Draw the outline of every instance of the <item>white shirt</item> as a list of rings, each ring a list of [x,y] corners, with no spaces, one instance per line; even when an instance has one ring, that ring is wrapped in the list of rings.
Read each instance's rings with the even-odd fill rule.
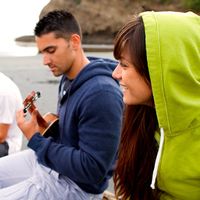
[[[12,80],[2,73],[0,71],[0,123],[4,123],[10,125],[8,132],[8,134],[6,140],[7,141],[9,146],[9,150],[8,154],[10,154],[16,152],[20,150],[22,146],[22,140],[23,136],[21,131],[18,127],[16,121],[16,111],[17,111],[23,107],[23,102],[21,94],[18,87],[17,86]]]

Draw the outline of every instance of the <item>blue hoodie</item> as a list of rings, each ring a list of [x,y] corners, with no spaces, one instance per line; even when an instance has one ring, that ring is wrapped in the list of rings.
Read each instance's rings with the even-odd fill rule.
[[[29,141],[28,146],[36,152],[39,162],[44,165],[56,171],[62,175],[68,177],[76,183],[80,188],[89,193],[97,194],[101,193],[107,188],[109,179],[112,175],[113,170],[116,159],[116,155],[120,137],[123,107],[122,95],[118,83],[111,76],[113,71],[116,66],[116,62],[106,59],[94,58],[90,58],[90,63],[82,69],[82,70],[72,82],[71,82],[63,75],[59,88],[64,94],[59,103],[59,136],[56,140],[51,137],[46,138],[37,133]],[[64,82],[66,83],[63,89]]]

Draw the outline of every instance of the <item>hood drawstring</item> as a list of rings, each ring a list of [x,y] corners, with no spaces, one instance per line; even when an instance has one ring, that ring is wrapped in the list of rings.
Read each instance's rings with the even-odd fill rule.
[[[158,170],[159,162],[161,157],[164,141],[164,130],[162,127],[160,130],[160,142],[158,152],[156,158],[153,172],[152,179],[150,187],[153,189],[155,189],[155,184]]]

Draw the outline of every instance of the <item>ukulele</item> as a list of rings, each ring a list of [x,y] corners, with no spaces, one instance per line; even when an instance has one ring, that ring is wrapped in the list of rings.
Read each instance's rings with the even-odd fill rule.
[[[58,116],[54,114],[49,112],[47,113],[43,116],[38,112],[37,116],[37,120],[39,127],[39,131],[44,137],[48,137],[50,136],[54,138],[56,138],[58,135],[59,131]],[[41,96],[40,92],[38,92],[32,91],[26,98],[23,103],[24,107],[24,113],[27,113],[28,110],[30,114],[36,109],[36,106],[34,104],[34,103],[37,99],[41,97]]]

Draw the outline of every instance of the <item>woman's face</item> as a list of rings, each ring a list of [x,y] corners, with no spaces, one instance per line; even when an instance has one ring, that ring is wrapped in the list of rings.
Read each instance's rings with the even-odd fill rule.
[[[143,77],[137,72],[133,64],[131,63],[129,54],[124,52],[121,57],[119,61],[119,63],[113,72],[112,76],[119,81],[123,94],[123,100],[125,104],[130,105],[147,105],[152,106],[152,91],[150,87],[145,81]]]

